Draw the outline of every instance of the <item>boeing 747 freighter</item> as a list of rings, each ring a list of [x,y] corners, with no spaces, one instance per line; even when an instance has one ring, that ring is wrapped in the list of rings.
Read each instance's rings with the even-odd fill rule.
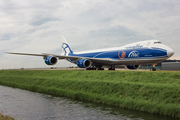
[[[80,68],[85,68],[88,70],[103,70],[105,66],[109,68],[109,70],[115,70],[115,66],[118,65],[124,65],[129,69],[137,69],[141,66],[139,65],[148,64],[152,64],[151,70],[154,71],[156,70],[155,65],[159,62],[161,62],[171,57],[174,53],[174,51],[170,48],[163,44],[158,40],[150,40],[137,42],[126,45],[119,47],[112,48],[108,48],[96,50],[77,52],[72,51],[72,50],[67,42],[63,36],[61,36],[62,45],[61,45],[63,52],[64,53],[60,55],[43,53],[41,54],[21,53],[19,53],[5,52],[9,54],[25,55],[38,56],[42,56],[45,61],[46,65],[54,65],[56,64],[58,60],[64,59],[70,62],[75,64]]]

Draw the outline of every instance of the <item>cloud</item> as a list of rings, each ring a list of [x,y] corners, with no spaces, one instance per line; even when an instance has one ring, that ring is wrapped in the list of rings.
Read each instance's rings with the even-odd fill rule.
[[[138,35],[136,34],[138,33],[133,30],[127,28],[123,26],[116,26],[114,27],[110,27],[97,30],[93,30],[89,32],[90,36],[97,37],[103,37],[116,38],[114,37],[119,38],[123,38],[132,37]]]
[[[119,26],[110,27],[97,30],[93,30],[89,32],[89,36],[91,36],[91,38],[99,39],[102,38],[106,40],[104,41],[109,41],[109,44],[120,43],[118,42],[123,43],[120,45],[126,44],[132,42],[147,40],[152,39],[154,38],[151,36],[147,36],[132,29],[130,29],[126,27],[118,25]]]
[[[38,26],[48,22],[55,21],[60,21],[60,19],[56,18],[50,18],[52,17],[46,18],[41,18],[37,17],[34,21],[32,21],[31,25],[36,26]]]
[[[179,37],[180,39],[180,23],[179,25],[180,17],[180,2],[177,0],[169,1],[145,0],[138,0],[134,1],[130,0],[100,0],[96,1],[88,0],[84,1],[84,0],[73,1],[67,0],[56,1],[46,0],[41,1],[33,0],[4,0],[0,2],[0,47],[0,62],[3,64],[8,64],[14,60],[26,61],[34,67],[34,62],[30,61],[32,60],[38,59],[37,64],[44,67],[43,60],[35,57],[30,58],[26,56],[21,57],[5,55],[3,51],[40,53],[44,52],[61,54],[60,41],[60,35],[64,35],[74,51],[97,49],[107,47],[116,47],[133,42],[150,39],[159,39],[165,44],[174,49],[175,53],[174,58],[178,58],[180,55],[178,44],[180,44]],[[8,59],[8,62],[4,61]]]
[[[3,40],[10,40],[12,35],[7,33],[6,34],[2,34],[0,37],[0,41]]]

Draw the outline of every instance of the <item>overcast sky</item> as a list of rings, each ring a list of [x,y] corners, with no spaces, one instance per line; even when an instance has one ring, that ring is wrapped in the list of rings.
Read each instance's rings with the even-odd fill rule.
[[[0,0],[0,69],[9,68],[32,67],[45,67],[44,60],[40,57],[35,57],[12,55],[8,55],[4,53],[5,51],[12,52],[39,53],[48,53],[61,54],[61,46],[60,35],[64,35],[73,50],[74,51],[78,51],[96,49],[107,47],[116,47],[133,42],[152,39],[156,39],[162,41],[166,45],[172,48],[175,52],[174,56],[170,59],[180,59],[180,0],[106,0]],[[56,66],[65,65],[66,63],[60,61]]]

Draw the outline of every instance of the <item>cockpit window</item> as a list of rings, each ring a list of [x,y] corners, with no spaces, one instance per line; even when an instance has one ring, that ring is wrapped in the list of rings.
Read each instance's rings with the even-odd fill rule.
[[[154,42],[154,44],[161,44],[161,42]]]

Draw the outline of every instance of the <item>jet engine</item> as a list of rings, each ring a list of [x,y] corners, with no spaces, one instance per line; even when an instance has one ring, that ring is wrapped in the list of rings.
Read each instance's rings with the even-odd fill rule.
[[[91,61],[87,59],[81,59],[77,62],[77,66],[80,68],[89,68],[91,65]]]
[[[45,58],[45,63],[48,65],[53,65],[57,63],[57,58],[53,56],[49,56]]]
[[[137,69],[141,66],[139,65],[127,65],[126,67],[129,69]]]

